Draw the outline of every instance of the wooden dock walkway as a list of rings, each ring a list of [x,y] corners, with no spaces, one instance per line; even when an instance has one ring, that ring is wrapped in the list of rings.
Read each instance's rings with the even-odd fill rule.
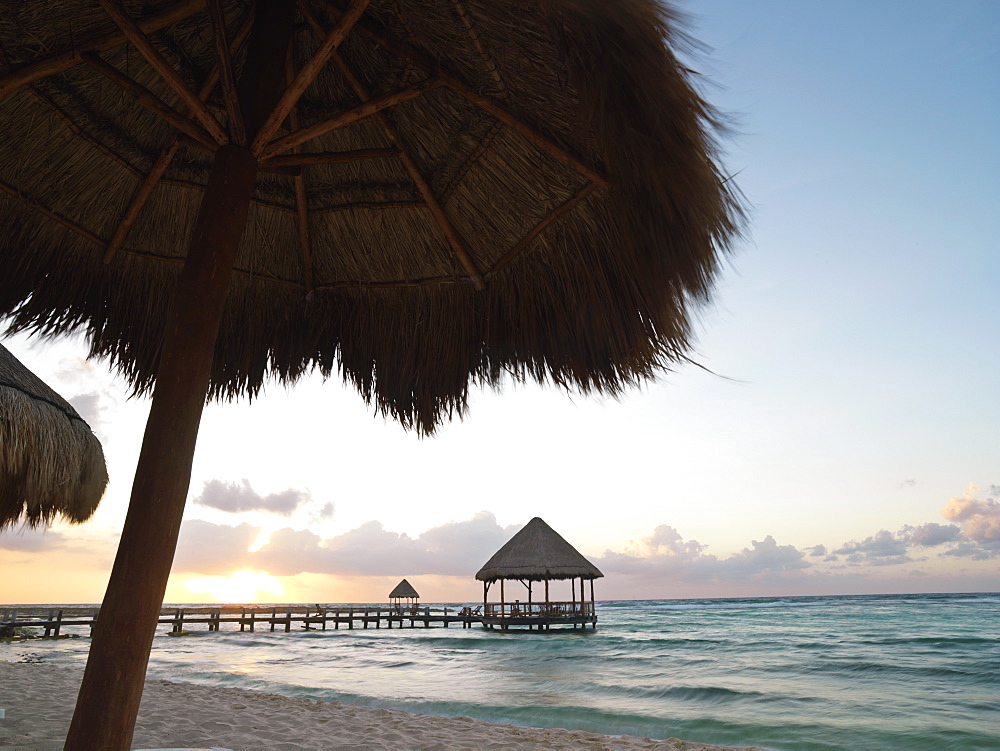
[[[207,626],[207,631],[221,631],[224,624],[239,625],[239,631],[263,630],[291,632],[294,624],[305,630],[327,630],[331,624],[335,631],[343,626],[352,630],[358,625],[363,628],[408,628],[440,626],[447,627],[456,623],[467,629],[482,622],[482,616],[469,614],[469,609],[419,607],[402,609],[389,607],[320,607],[289,606],[264,608],[250,607],[211,607],[163,608],[157,624],[170,625],[170,635],[188,634],[190,626]],[[99,609],[49,610],[44,613],[38,609],[20,609],[0,609],[0,637],[13,635],[16,629],[42,629],[45,636],[60,636],[64,627],[87,627],[91,629],[99,616]]]

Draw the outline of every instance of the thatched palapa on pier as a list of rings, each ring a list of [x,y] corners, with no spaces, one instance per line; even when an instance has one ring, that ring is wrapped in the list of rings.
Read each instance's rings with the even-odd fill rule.
[[[484,582],[484,626],[499,625],[505,628],[510,624],[547,626],[553,623],[568,623],[579,625],[584,622],[595,624],[593,581],[605,575],[540,518],[536,516],[498,550],[476,575],[477,579]],[[550,599],[549,582],[569,579],[572,583],[572,598],[567,607],[555,607]],[[512,607],[504,590],[504,581],[520,581],[527,588],[527,603],[523,606],[518,599]],[[544,603],[532,603],[532,582],[544,582]],[[489,585],[500,582],[500,598],[499,607],[488,602]],[[584,581],[590,581],[590,602],[588,608],[584,591]],[[579,600],[576,591],[576,579],[580,581]]]
[[[21,522],[31,527],[47,523],[58,515],[70,522],[84,522],[96,509],[109,482],[102,446],[80,414],[64,399],[27,368],[0,344],[0,529]]]
[[[402,607],[405,599],[406,606],[410,608],[415,607],[419,600],[419,595],[412,585],[404,578],[389,594],[389,599],[391,604],[398,609]]]
[[[138,391],[154,393],[127,519],[94,639],[66,749],[127,748],[186,498],[199,421],[206,396],[227,399],[256,394],[268,378],[289,384],[310,370],[343,378],[379,411],[427,434],[442,420],[465,412],[470,387],[524,378],[611,396],[684,360],[690,345],[690,313],[708,298],[721,258],[742,223],[739,202],[715,158],[715,117],[670,46],[684,43],[669,6],[650,0],[25,0],[0,6],[0,259],[0,311],[18,331],[86,333],[93,354],[107,357]]]

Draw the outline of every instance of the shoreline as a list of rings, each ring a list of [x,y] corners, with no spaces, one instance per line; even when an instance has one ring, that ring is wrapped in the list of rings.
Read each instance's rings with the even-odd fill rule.
[[[447,717],[255,692],[239,688],[213,687],[148,678],[131,748],[218,747],[235,751],[265,750],[300,751],[322,751],[329,749],[421,749],[440,751],[451,749],[601,749],[676,751],[734,751],[735,747],[710,745],[671,738],[663,740],[625,736],[609,736],[583,731],[535,728],[492,723],[467,717]],[[70,721],[83,670],[43,664],[0,660],[0,708],[6,711],[0,722],[0,751],[44,751],[60,749]]]

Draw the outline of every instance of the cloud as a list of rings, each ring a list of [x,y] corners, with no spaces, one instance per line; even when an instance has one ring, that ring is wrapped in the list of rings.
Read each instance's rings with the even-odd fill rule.
[[[820,544],[813,546],[804,548],[803,551],[814,557],[828,556],[828,551],[825,545]]]
[[[465,521],[448,523],[428,530],[415,537],[386,530],[381,522],[371,521],[345,533],[325,540],[311,532],[282,529],[272,534],[268,543],[253,555],[254,566],[275,575],[292,575],[302,573],[385,576],[430,574],[467,576],[476,572],[500,546],[507,541],[518,527],[501,528],[492,513],[483,511]]]
[[[805,554],[791,545],[779,545],[771,535],[767,535],[763,541],[752,540],[752,548],[745,548],[739,553],[733,555],[722,562],[731,577],[744,577],[783,571],[792,571],[810,567],[810,563],[804,560]]]
[[[260,528],[245,523],[235,527],[215,524],[200,520],[187,520],[182,523],[172,571],[179,573],[196,573],[225,575],[247,567],[250,556],[248,549],[260,534]]]
[[[677,581],[694,582],[748,581],[779,577],[791,572],[809,568],[812,564],[805,560],[805,553],[790,545],[779,545],[770,534],[761,541],[753,541],[750,547],[723,559],[703,552],[706,546],[694,540],[685,541],[674,527],[662,525],[655,528],[651,536],[632,542],[624,552],[607,551],[594,562],[606,573],[615,573]]]
[[[900,485],[901,488],[911,488],[917,486],[917,481],[914,479],[906,479],[901,482]]]
[[[264,496],[254,491],[247,479],[243,479],[240,483],[227,483],[216,479],[205,481],[201,495],[194,499],[193,503],[230,513],[237,513],[249,511],[262,511],[284,516],[289,516],[298,509],[312,500],[311,494],[307,491],[291,488]],[[329,508],[332,515],[332,504],[328,504],[323,509]]]
[[[896,559],[898,560],[906,555],[908,540],[904,537],[881,529],[878,533],[861,541],[852,541],[844,543],[841,547],[833,551],[835,555],[848,555],[847,562],[856,563],[881,559]]]
[[[978,486],[971,483],[961,497],[952,497],[944,506],[941,512],[946,519],[961,523],[961,534],[965,539],[986,544],[988,548],[1000,547],[1000,503],[994,498],[980,500],[975,497],[980,491]],[[990,495],[996,495],[997,486],[993,485],[990,489]]]
[[[10,530],[0,533],[0,549],[23,552],[39,552],[53,550],[66,547],[67,537],[62,533],[45,529],[39,529],[31,530],[23,528],[15,531]]]
[[[909,541],[912,545],[923,546],[934,546],[957,540],[961,532],[960,527],[954,524],[946,525],[931,522],[915,527],[905,527],[900,531],[909,535]]]

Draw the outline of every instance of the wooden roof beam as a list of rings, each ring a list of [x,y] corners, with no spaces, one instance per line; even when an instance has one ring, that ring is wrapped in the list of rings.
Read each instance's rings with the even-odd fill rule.
[[[297,224],[298,236],[303,274],[303,285],[307,296],[311,295],[313,288],[313,274],[312,247],[310,231],[307,187],[305,177],[300,169],[293,179],[296,204]],[[285,63],[287,85],[290,89],[298,79],[295,69],[294,47],[290,44]],[[294,130],[298,130],[300,126],[297,110],[293,103],[287,113],[287,117],[290,127]]]
[[[542,219],[513,247],[486,272],[485,276],[488,280],[494,276],[525,250],[536,237],[552,223],[570,211],[599,186],[593,182],[588,182],[570,198]]]
[[[481,94],[443,66],[410,46],[393,39],[371,19],[361,19],[355,24],[355,28],[383,48],[420,69],[427,75],[438,79],[454,92],[508,126],[531,143],[557,160],[602,187],[609,188],[610,182],[606,176],[583,162],[580,158],[554,142],[495,101]],[[326,5],[338,14],[344,11],[333,0],[322,0]]]
[[[96,245],[104,245],[103,240],[92,232],[41,203],[29,197],[18,189],[0,181],[0,192],[8,194],[43,215],[78,234]]]
[[[105,61],[95,53],[84,53],[83,58],[85,62],[134,97],[139,104],[145,107],[174,127],[210,149],[215,149],[218,143],[197,123],[182,115],[165,103],[148,89]]]
[[[135,192],[112,237],[107,243],[102,261],[106,264],[110,263],[122,246],[129,231],[154,190],[161,180],[181,144],[180,134],[176,131],[166,146],[161,152]],[[220,67],[218,63],[209,73],[198,92],[199,101],[205,101],[220,79]],[[253,13],[252,8],[245,15],[240,24],[234,37],[231,48],[236,49],[246,40],[252,25]]]
[[[132,43],[146,61],[190,111],[195,119],[202,127],[220,145],[228,144],[228,137],[225,131],[205,105],[191,89],[172,66],[152,44],[146,35],[124,10],[120,0],[97,0],[107,15],[117,24],[128,41]]]
[[[262,161],[266,161],[296,146],[334,130],[372,116],[385,109],[417,97],[428,91],[441,87],[444,82],[432,78],[428,78],[414,84],[378,97],[363,101],[361,105],[340,113],[328,119],[300,129],[269,143],[260,156]]]
[[[51,75],[59,73],[83,63],[85,54],[105,52],[118,47],[128,41],[121,31],[76,42],[71,50],[37,60],[0,77],[0,101],[23,86]],[[138,27],[146,34],[150,34],[187,17],[202,9],[207,0],[181,0],[157,14],[149,16],[138,23]]]
[[[261,168],[275,167],[306,166],[336,164],[380,158],[397,158],[401,155],[398,148],[371,148],[337,152],[322,152],[287,154],[276,156],[265,160],[260,163]]]
[[[286,88],[279,101],[272,110],[254,138],[251,148],[254,154],[260,156],[264,151],[272,138],[303,94],[332,56],[368,6],[370,0],[351,0],[351,4],[331,30],[323,38],[319,48],[310,60],[306,62]]]
[[[466,272],[474,287],[480,291],[485,289],[484,281],[474,262],[427,182],[420,173],[414,161],[402,144],[397,134],[382,113],[377,113],[376,117],[387,138],[393,146],[399,149],[402,163],[421,195],[428,209],[459,262]],[[351,87],[363,102],[368,98],[367,90],[343,59],[338,55],[334,55],[334,59]]]
[[[238,45],[231,46],[228,41],[225,23],[225,16],[222,0],[209,0],[208,5],[215,49],[216,69],[221,86],[228,116],[230,134],[235,143],[242,146],[247,146],[247,136],[238,97],[232,62],[232,52]],[[252,14],[252,5],[248,15]]]

